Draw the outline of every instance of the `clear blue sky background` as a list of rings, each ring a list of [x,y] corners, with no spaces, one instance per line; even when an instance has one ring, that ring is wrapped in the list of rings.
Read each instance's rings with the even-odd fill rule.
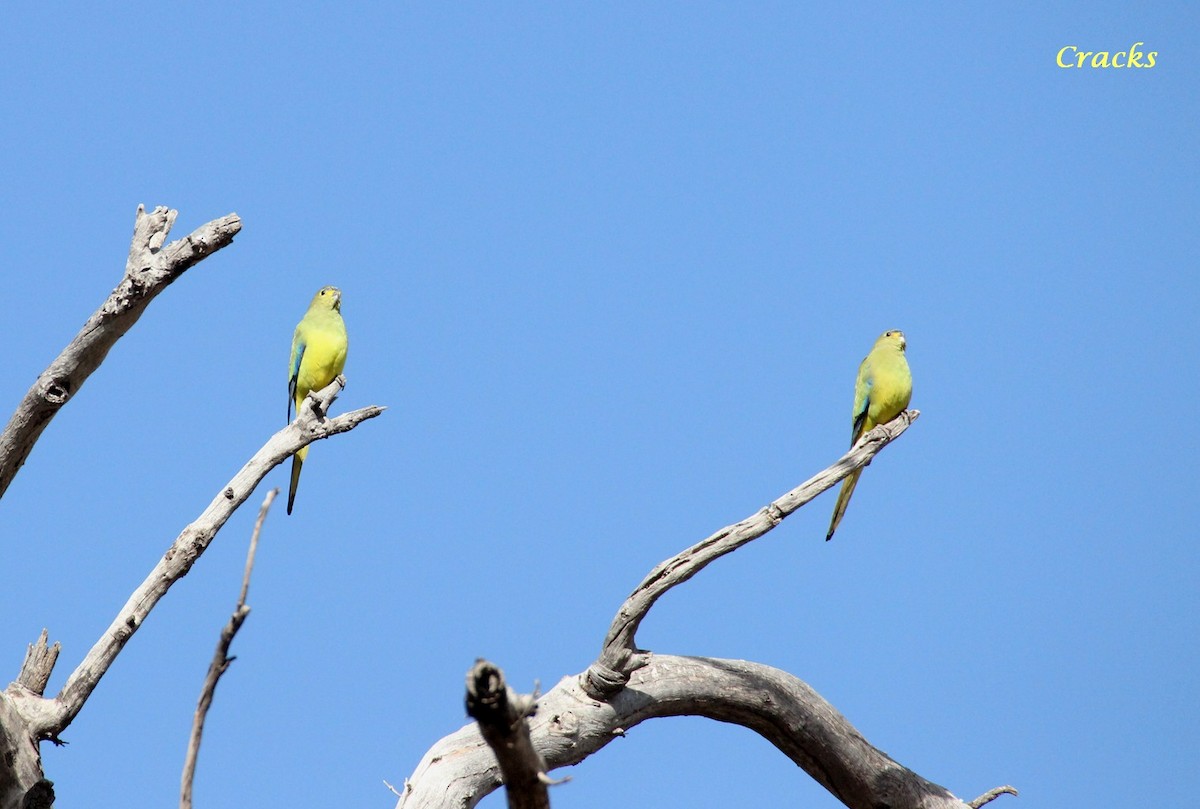
[[[905,329],[921,420],[870,467],[835,541],[824,543],[832,493],[663,599],[637,638],[652,651],[758,660],[803,677],[894,758],[967,799],[1004,782],[1023,790],[1011,807],[1167,807],[1193,804],[1200,720],[1196,455],[1200,16],[1194,4],[864,4],[824,11],[785,4],[407,4],[8,9],[0,33],[2,61],[0,266],[9,285],[1,400],[6,414],[121,277],[137,203],[178,208],[176,237],[233,210],[245,219],[234,245],[193,269],[159,299],[52,424],[0,505],[4,683],[42,627],[63,644],[55,691],[180,530],[284,421],[291,331],[318,286],[340,285],[351,342],[342,409],[387,404],[385,416],[313,449],[291,518],[279,506],[268,517],[235,664],[220,685],[199,762],[198,807],[393,806],[382,780],[400,785],[432,742],[463,724],[462,676],[477,656],[490,657],[524,691],[585,669],[622,599],[652,565],[795,486],[846,450],[854,369],[881,330]],[[172,806],[200,680],[235,597],[262,487],[138,632],[45,765],[64,806]],[[785,757],[749,731],[696,718],[649,721],[572,771],[554,806],[839,806]],[[1119,51],[1139,41],[1159,54],[1153,70],[1061,70],[1058,48]]]

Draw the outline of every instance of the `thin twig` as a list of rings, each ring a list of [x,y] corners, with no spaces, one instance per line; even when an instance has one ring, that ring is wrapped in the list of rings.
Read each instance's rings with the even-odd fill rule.
[[[237,603],[229,621],[221,632],[215,651],[203,684],[195,713],[181,780],[180,809],[191,809],[195,768],[207,713],[212,703],[217,683],[235,658],[229,657],[228,652],[234,637],[241,627],[250,611],[246,600],[260,534],[268,511],[280,489],[274,487],[267,495],[260,509],[250,540],[241,591]]]
[[[1018,796],[1018,790],[1010,785],[1004,785],[990,790],[982,795],[966,803],[973,809],[978,809],[1003,794],[1010,794],[1014,796]]]

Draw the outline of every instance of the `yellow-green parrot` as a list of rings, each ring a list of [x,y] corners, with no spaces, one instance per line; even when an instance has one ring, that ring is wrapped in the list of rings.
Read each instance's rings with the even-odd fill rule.
[[[288,389],[289,393],[288,418],[290,423],[293,402],[298,413],[305,398],[310,391],[319,391],[331,383],[344,369],[348,344],[346,329],[340,312],[341,292],[337,287],[327,286],[319,290],[313,298],[306,313],[295,329],[290,359]],[[306,445],[293,455],[287,514],[291,515],[301,470],[309,449]]]
[[[853,418],[851,448],[857,443],[861,436],[876,426],[893,420],[909,405],[912,391],[912,377],[905,357],[906,341],[904,334],[898,330],[890,330],[881,335],[859,367],[852,413]],[[831,539],[843,516],[862,471],[861,467],[844,479],[839,493],[826,539]]]

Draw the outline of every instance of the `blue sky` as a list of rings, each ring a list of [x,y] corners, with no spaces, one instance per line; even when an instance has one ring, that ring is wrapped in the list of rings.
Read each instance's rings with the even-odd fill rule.
[[[834,542],[824,543],[832,493],[662,599],[637,637],[651,651],[751,659],[801,676],[894,758],[967,799],[1004,782],[1023,790],[1013,807],[1184,806],[1192,799],[1200,724],[1195,459],[1197,262],[1200,53],[1196,7],[1177,4],[864,4],[823,12],[795,4],[462,4],[9,9],[2,31],[0,263],[11,286],[1,404],[7,413],[121,277],[137,203],[180,210],[174,237],[233,210],[245,220],[238,239],[165,292],[52,424],[0,505],[7,579],[2,640],[11,680],[42,626],[65,647],[50,689],[56,690],[181,529],[283,421],[290,332],[320,285],[340,285],[351,343],[340,410],[381,403],[387,414],[312,450],[291,518],[278,506],[267,520],[236,661],[218,689],[198,767],[197,806],[394,805],[383,779],[399,785],[434,741],[463,724],[462,676],[478,655],[493,659],[523,691],[585,669],[623,597],[655,563],[758,508],[833,461],[846,449],[854,369],[881,330],[905,330],[921,420],[869,468]],[[45,764],[63,806],[171,805],[197,695],[218,632],[236,601],[246,546],[263,486],[133,639]],[[840,805],[751,731],[695,718],[649,721],[572,771],[554,806]],[[1063,70],[1054,65],[1060,47],[1120,51],[1139,41],[1159,55],[1154,69]]]

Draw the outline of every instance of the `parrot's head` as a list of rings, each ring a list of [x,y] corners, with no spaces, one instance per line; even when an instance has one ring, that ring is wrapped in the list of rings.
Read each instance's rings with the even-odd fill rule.
[[[314,297],[310,307],[315,308],[328,309],[340,312],[341,291],[336,287],[332,286],[326,286],[319,290]]]
[[[906,339],[902,331],[898,330],[889,330],[878,339],[877,343],[892,345],[902,352],[906,349]]]

